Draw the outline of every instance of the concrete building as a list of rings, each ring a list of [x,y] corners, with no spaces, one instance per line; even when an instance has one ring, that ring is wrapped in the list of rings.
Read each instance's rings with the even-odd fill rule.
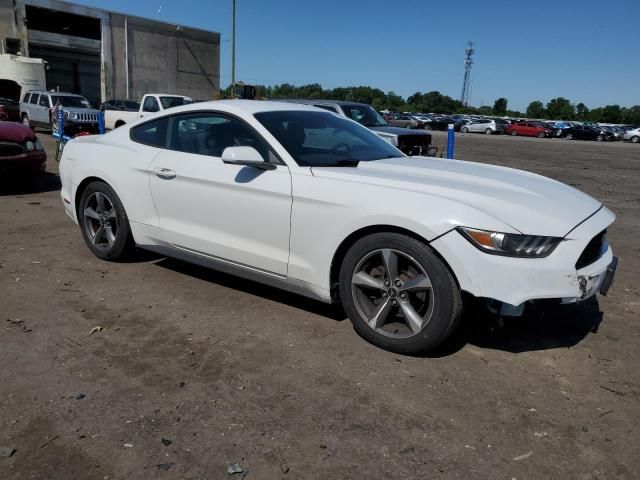
[[[43,59],[47,62],[46,73],[47,88],[82,94],[95,103],[114,98],[139,100],[145,93],[155,92],[185,95],[198,99],[213,99],[220,89],[220,34],[69,3],[57,0],[0,0],[0,53],[8,53]]]

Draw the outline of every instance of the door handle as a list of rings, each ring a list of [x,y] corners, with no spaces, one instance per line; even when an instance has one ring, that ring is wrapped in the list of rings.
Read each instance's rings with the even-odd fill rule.
[[[176,177],[176,172],[172,170],[165,168],[156,168],[155,167],[154,172],[159,178],[166,179],[172,179]]]

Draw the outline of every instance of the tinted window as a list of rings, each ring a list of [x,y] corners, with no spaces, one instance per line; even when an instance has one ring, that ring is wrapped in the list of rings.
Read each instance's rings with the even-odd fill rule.
[[[319,108],[332,112],[337,113],[337,109],[335,107],[327,105],[312,105],[315,107]]]
[[[24,103],[30,102],[29,101],[31,94],[31,93],[27,93],[24,95],[23,102],[26,102]]]
[[[143,111],[146,112],[158,112],[159,110],[159,105],[157,101],[154,97],[146,97],[144,101],[143,107]]]
[[[387,126],[386,122],[382,116],[374,109],[367,105],[343,105],[342,108],[347,117],[367,127],[372,127]]]
[[[237,119],[219,114],[206,112],[173,116],[169,148],[173,150],[216,157],[221,157],[225,148],[235,146],[247,146],[255,148],[262,155],[265,160],[269,159],[269,149],[264,141],[259,138],[256,133],[245,124]]]
[[[30,101],[31,104],[36,104],[38,103],[39,95],[37,94],[32,94]]]
[[[182,97],[170,96],[161,96],[160,99],[163,109],[166,109],[193,103],[193,102],[189,100]]]
[[[255,114],[256,117],[289,153],[298,164],[304,166],[326,166],[338,163],[342,161],[367,161],[404,156],[400,151],[374,133],[352,121],[329,113],[304,111],[275,111]]]
[[[166,137],[168,121],[167,116],[159,119],[151,121],[135,127],[131,129],[131,139],[139,143],[158,147],[165,148],[166,144]]]
[[[80,96],[62,95],[52,95],[51,99],[54,106],[59,105],[63,107],[74,108],[90,108],[90,104],[85,98]]]
[[[40,96],[39,105],[45,107],[49,107],[49,103],[48,98],[46,95],[42,95]]]

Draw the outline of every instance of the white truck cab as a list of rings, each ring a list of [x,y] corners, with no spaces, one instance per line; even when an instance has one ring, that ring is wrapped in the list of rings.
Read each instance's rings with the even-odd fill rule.
[[[104,112],[105,128],[110,129],[117,128],[127,123],[132,122],[149,114],[165,110],[174,107],[194,103],[191,97],[177,95],[152,93],[144,95],[139,105],[139,109],[135,110],[130,108],[126,108],[126,104],[133,104],[134,102],[122,100],[111,100],[102,104],[101,110]],[[121,109],[118,105],[122,104]]]
[[[138,116],[140,118],[147,114],[158,112],[166,109],[193,103],[193,99],[191,97],[168,94],[157,94],[146,94],[142,99]]]

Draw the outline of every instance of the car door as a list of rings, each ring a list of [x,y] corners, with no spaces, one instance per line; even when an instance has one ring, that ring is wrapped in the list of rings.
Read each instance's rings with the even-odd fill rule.
[[[50,121],[50,108],[49,95],[41,94],[39,98],[38,105],[36,110],[37,114],[36,119],[39,123],[48,125]]]
[[[162,150],[151,165],[151,192],[158,211],[160,226],[166,241],[180,249],[269,273],[283,276],[287,275],[292,197],[291,176],[288,167],[279,161],[266,142],[249,125],[234,117],[208,111],[169,116],[167,148]],[[223,163],[221,157],[225,148],[231,146],[252,146],[277,166],[271,171]]]

